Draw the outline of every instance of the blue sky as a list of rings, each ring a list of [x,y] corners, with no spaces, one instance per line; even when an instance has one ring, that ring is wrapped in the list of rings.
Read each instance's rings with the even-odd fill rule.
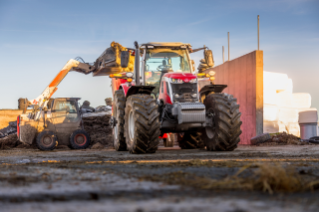
[[[287,73],[294,83],[294,92],[309,92],[312,97],[312,106],[319,108],[319,0],[274,0],[260,1],[254,0],[238,1],[216,1],[210,0],[202,1],[174,0],[154,1],[150,0],[146,1],[97,1],[93,0],[85,1],[56,0],[52,1],[28,0],[0,0],[0,108],[16,108],[18,97],[26,97],[32,99],[38,96],[69,59],[81,56],[85,61],[92,62],[106,49],[113,40],[127,46],[132,46],[135,40],[140,42],[159,41],[183,42],[190,43],[195,47],[207,46],[213,50],[216,65],[222,64],[222,45],[227,49],[227,32],[230,32],[231,44],[230,55],[232,59],[257,49],[257,15],[260,15],[260,47],[264,52],[264,71]],[[103,104],[106,97],[112,97],[109,77],[93,77],[89,75],[85,76],[75,72],[71,72],[60,85],[55,97],[71,96],[76,97],[82,97],[82,102],[88,99],[93,107]],[[197,66],[202,53],[193,56]]]

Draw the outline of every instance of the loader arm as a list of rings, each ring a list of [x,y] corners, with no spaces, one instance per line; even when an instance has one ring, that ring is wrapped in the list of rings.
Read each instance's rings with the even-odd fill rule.
[[[29,101],[29,106],[36,106],[36,105],[40,108],[42,108],[46,106],[48,102],[52,95],[56,92],[58,88],[57,87],[70,71],[75,71],[86,74],[91,73],[94,69],[95,68],[86,63],[82,63],[76,60],[72,59],[70,59],[65,65],[62,69],[39,96],[36,98]]]

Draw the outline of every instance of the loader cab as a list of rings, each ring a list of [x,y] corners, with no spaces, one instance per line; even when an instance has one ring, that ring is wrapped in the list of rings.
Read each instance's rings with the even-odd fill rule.
[[[48,108],[50,108],[47,113],[48,118],[52,118],[55,125],[62,129],[65,127],[70,127],[70,125],[74,125],[74,123],[78,123],[81,118],[80,115],[79,105],[78,107],[78,102],[81,98],[56,98],[50,100],[48,106]]]
[[[142,44],[141,46],[144,50],[143,49],[142,75],[145,85],[156,86],[152,93],[155,98],[158,98],[160,94],[160,85],[164,74],[169,73],[177,72],[178,73],[191,73],[193,72],[190,58],[188,49],[192,47],[188,44],[178,43],[156,43],[152,42],[150,43]]]

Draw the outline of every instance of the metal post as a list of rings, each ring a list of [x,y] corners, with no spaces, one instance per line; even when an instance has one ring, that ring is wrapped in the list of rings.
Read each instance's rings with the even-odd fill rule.
[[[230,36],[228,31],[228,61],[230,61]]]
[[[223,62],[223,64],[225,60],[224,59],[224,46],[222,46],[222,52]]]
[[[259,46],[260,46],[259,43],[259,14],[258,17],[258,51],[260,49]]]
[[[136,85],[140,85],[140,66],[139,68],[140,62],[140,57],[139,46],[137,41],[134,42],[135,48],[135,71],[134,69],[135,73],[135,79]]]

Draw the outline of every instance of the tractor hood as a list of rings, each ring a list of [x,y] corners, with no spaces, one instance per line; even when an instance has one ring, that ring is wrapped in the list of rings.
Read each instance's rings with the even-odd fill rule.
[[[181,73],[176,72],[172,73],[166,73],[164,76],[164,77],[169,78],[176,79],[180,79],[184,81],[184,82],[188,82],[193,79],[196,79],[197,78],[194,74],[190,73]]]

